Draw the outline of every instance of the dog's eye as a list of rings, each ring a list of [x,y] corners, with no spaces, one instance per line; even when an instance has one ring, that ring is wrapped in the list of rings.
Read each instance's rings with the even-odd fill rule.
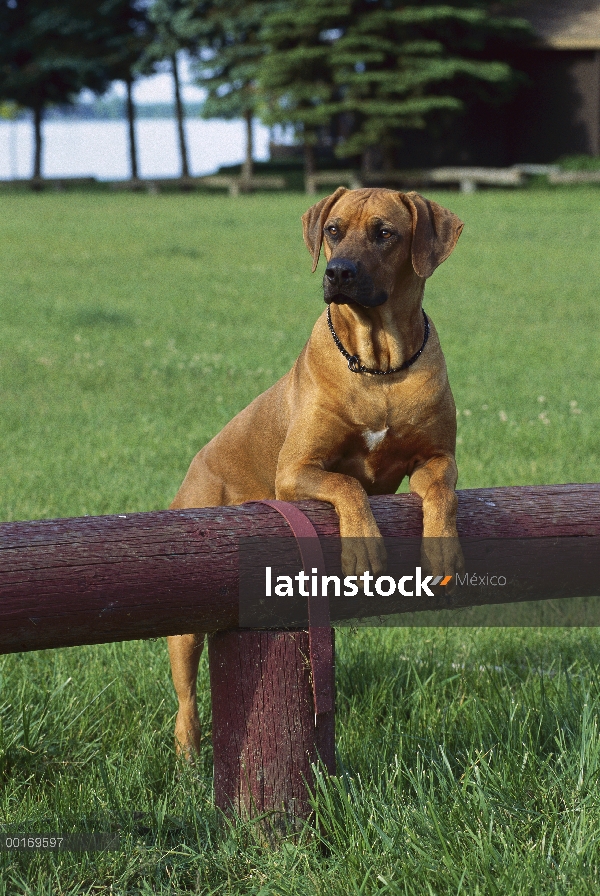
[[[388,229],[385,228],[380,230],[378,236],[382,239],[386,240],[392,237],[392,231]]]
[[[331,225],[326,228],[326,232],[330,235],[334,237],[338,235],[339,231],[337,227],[333,225]]]

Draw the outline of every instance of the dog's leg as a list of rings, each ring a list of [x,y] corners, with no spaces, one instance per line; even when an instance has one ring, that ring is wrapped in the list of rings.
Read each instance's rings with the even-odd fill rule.
[[[333,504],[340,521],[340,534],[342,541],[341,565],[344,575],[361,575],[368,570],[376,577],[385,572],[387,557],[384,543],[370,507],[367,494],[358,480],[348,475],[326,471],[315,464],[306,464],[301,466],[285,467],[277,472],[276,495],[278,499],[289,501],[312,499],[324,501]]]
[[[456,526],[457,498],[455,491],[458,474],[455,460],[450,454],[432,457],[413,471],[410,477],[410,490],[421,497],[423,509],[423,536],[422,557],[423,565],[427,571],[435,575],[455,575],[463,570],[464,563]]]
[[[198,666],[204,643],[204,634],[188,634],[167,637],[173,682],[179,703],[175,729],[175,743],[177,752],[188,759],[193,759],[200,749],[200,727],[197,704],[197,680]]]

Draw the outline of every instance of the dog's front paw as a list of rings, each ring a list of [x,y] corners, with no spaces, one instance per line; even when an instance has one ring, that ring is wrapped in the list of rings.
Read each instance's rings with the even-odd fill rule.
[[[446,593],[450,593],[455,589],[457,582],[456,577],[464,571],[464,559],[458,536],[448,536],[446,537],[424,537],[421,546],[421,561],[424,573],[436,577],[441,577],[441,581],[445,583]]]
[[[385,573],[387,562],[387,555],[383,539],[380,535],[361,538],[357,537],[342,537],[341,565],[344,577],[349,576],[357,576],[358,584],[362,588],[360,577],[369,572],[375,579]]]

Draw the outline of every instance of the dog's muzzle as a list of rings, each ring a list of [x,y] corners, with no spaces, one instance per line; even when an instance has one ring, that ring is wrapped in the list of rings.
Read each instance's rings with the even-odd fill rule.
[[[388,297],[388,293],[382,290],[376,293],[373,281],[370,275],[363,270],[360,265],[346,258],[331,258],[326,268],[323,282],[325,302],[329,304],[333,302],[343,304],[352,301],[366,307],[375,307],[384,303]]]

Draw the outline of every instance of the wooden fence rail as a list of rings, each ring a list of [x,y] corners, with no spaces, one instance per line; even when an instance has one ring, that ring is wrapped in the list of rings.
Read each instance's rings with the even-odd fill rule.
[[[0,653],[162,636],[197,630],[209,632],[234,628],[238,625],[238,596],[239,580],[237,545],[240,536],[290,536],[288,525],[276,511],[258,502],[239,506],[0,524]],[[560,485],[467,490],[459,492],[458,528],[460,536],[484,538],[600,535],[600,485]],[[411,494],[371,498],[374,515],[384,536],[419,536],[421,532],[420,500]],[[339,534],[337,518],[330,504],[300,502],[319,534],[332,537]],[[410,610],[432,608],[426,596]]]

